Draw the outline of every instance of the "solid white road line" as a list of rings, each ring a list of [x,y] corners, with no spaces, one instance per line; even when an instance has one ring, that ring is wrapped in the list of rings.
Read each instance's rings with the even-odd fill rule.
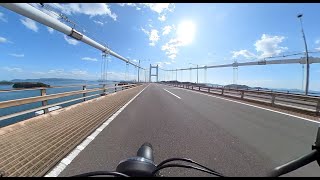
[[[188,91],[190,92],[197,93],[202,95],[206,95],[207,96],[216,98],[221,99],[228,101],[237,103],[253,107],[269,111],[285,115],[293,117],[304,120],[319,124],[320,124],[320,121],[317,121],[302,117],[286,113],[270,109],[266,108],[253,105],[237,101],[228,99],[226,98],[220,97],[213,95],[206,94],[202,92],[199,92],[187,89],[179,88],[182,90]]]
[[[182,99],[180,97],[171,92],[166,89],[163,89],[172,95],[178,98],[178,99]]]
[[[57,177],[72,161],[85,147],[89,145],[92,140],[106,127],[126,108],[130,103],[146,89],[150,84],[147,86],[140,92],[135,96],[121,108],[108,119],[99,127],[90,135],[85,139],[72,151],[63,159],[62,159],[58,165],[53,168],[50,172],[45,175],[45,177]]]

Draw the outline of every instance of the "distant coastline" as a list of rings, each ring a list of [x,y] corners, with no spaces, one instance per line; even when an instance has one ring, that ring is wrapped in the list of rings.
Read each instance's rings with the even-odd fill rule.
[[[12,85],[13,83],[14,82],[8,81],[0,81],[0,85]]]
[[[7,80],[0,80],[0,89],[5,90],[19,88],[27,88],[44,87],[61,86],[78,84],[76,85],[83,84],[92,84],[111,83],[118,82],[120,81],[109,80],[105,81],[91,80],[75,79],[59,78],[39,78],[37,79],[14,79],[9,81]]]

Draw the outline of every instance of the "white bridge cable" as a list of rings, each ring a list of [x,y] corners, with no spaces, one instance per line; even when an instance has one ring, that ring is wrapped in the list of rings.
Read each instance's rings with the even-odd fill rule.
[[[282,64],[306,64],[306,62],[305,58],[298,58],[294,59],[285,59],[269,60],[253,61],[232,63],[228,64],[216,65],[205,66],[199,67],[193,67],[177,69],[178,70],[188,70],[199,69],[203,69],[207,68],[208,69],[212,68],[231,67],[248,66],[259,65],[263,65]],[[320,58],[316,57],[309,57],[309,62],[310,64],[315,63],[320,63]],[[173,71],[168,69],[163,71]]]
[[[60,8],[54,3],[45,3],[47,4],[41,3],[27,3],[34,7],[43,12],[49,15],[53,15],[56,19],[60,19],[62,23],[67,23],[72,25],[74,29],[77,27],[77,30],[87,34],[91,36],[91,39],[95,40],[95,41],[103,44],[103,42],[97,40],[96,36],[92,33],[83,27],[77,22],[74,20],[73,20],[65,14],[61,12],[62,11],[57,12]],[[40,5],[37,4],[41,4],[41,7],[39,8]],[[53,6],[55,7],[52,7]]]
[[[46,26],[50,27],[71,37],[75,39],[83,42],[103,52],[108,53],[113,56],[134,66],[143,69],[145,69],[136,64],[123,57],[110,49],[94,40],[79,32],[55,18],[32,6],[30,4],[24,3],[0,3],[0,5],[12,11],[36,21]]]

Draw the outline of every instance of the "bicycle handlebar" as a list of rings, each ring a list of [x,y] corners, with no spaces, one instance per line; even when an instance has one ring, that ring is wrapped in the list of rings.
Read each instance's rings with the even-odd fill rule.
[[[268,175],[272,177],[277,177],[295,170],[308,164],[318,159],[319,159],[319,151],[315,150],[312,150],[312,152],[308,154],[291,161],[283,165],[277,167]]]

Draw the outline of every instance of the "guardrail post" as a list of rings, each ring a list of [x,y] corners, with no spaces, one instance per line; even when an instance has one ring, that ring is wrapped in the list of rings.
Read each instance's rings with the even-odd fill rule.
[[[199,92],[200,90],[200,85],[199,87]]]
[[[192,89],[193,91],[193,87],[192,85]]]
[[[275,103],[275,99],[276,95],[274,94],[272,94],[271,97],[271,104],[273,107]]]
[[[106,84],[103,84],[103,94],[106,95]]]
[[[222,91],[221,93],[223,96],[224,92],[224,88],[222,88]]]
[[[317,103],[316,111],[316,115],[319,115],[320,107],[320,98]]]
[[[210,87],[208,87],[208,93],[210,93]]]
[[[85,90],[87,89],[87,86],[85,84],[82,89]],[[86,97],[86,93],[83,93],[83,97],[85,97]],[[86,99],[84,98],[83,101],[86,101]]]
[[[117,84],[115,84],[115,92],[117,92]]]
[[[244,97],[244,91],[241,91],[241,99],[245,98]]]
[[[42,89],[40,90],[41,92],[41,96],[45,96],[46,94],[46,89]],[[44,101],[42,101],[42,106],[47,106],[48,105],[48,101],[46,100]],[[49,112],[48,108],[44,108],[46,109],[42,109],[44,110],[44,114],[47,114]]]

